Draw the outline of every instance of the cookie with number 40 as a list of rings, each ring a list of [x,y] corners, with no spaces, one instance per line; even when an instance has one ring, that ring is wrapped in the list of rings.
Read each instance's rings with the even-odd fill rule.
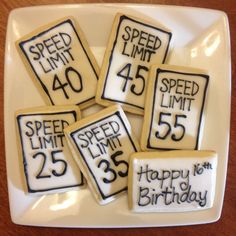
[[[115,105],[79,121],[65,129],[65,134],[72,151],[74,157],[86,179],[92,192],[99,204],[106,204],[116,199],[116,198],[127,191],[127,182],[129,159],[131,154],[140,150],[139,145],[131,129],[131,127],[125,114],[120,106]]]
[[[169,149],[198,149],[201,140],[204,117],[204,106],[206,98],[209,77],[205,71],[195,68],[165,65],[154,65],[151,69],[147,91],[148,96],[146,96],[145,110],[143,128],[141,139],[141,146],[142,150]]]
[[[17,49],[27,69],[42,95],[46,103],[52,105],[79,105],[80,108],[84,108],[94,103],[99,69],[95,59],[82,32],[75,19],[71,17],[66,17],[37,29],[21,38],[16,43]]]

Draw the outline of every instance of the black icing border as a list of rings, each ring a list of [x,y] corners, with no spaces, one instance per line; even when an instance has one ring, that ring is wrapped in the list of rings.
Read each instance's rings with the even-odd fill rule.
[[[195,73],[191,73],[181,72],[163,69],[158,68],[156,71],[156,75],[155,82],[153,89],[153,95],[151,114],[151,121],[149,129],[149,133],[147,141],[147,148],[157,150],[180,150],[180,147],[179,149],[165,148],[160,148],[152,147],[150,143],[151,136],[151,132],[150,132],[152,128],[153,120],[152,118],[154,114],[154,105],[156,97],[157,90],[158,78],[159,74],[163,72],[164,73],[173,73],[183,75],[200,76],[205,79],[206,79],[205,87],[204,89],[202,103],[200,114],[199,122],[197,132],[196,143],[194,149],[194,150],[198,150],[199,141],[200,129],[202,120],[202,116],[205,102],[206,98],[206,94],[209,81],[209,76],[205,74]]]
[[[103,200],[105,200],[119,193],[127,190],[128,188],[127,186],[124,188],[113,193],[109,195],[105,195],[100,187],[98,182],[94,174],[90,168],[86,160],[86,158],[83,154],[82,150],[79,147],[77,143],[74,138],[74,135],[81,130],[82,130],[99,122],[103,120],[105,120],[115,115],[118,117],[122,124],[133,147],[135,152],[137,152],[137,149],[127,128],[125,124],[119,111],[117,111],[112,114],[100,119],[86,125],[70,133],[70,137],[72,138],[80,154],[88,169],[94,180],[101,195]]]
[[[76,30],[74,25],[73,24],[71,19],[69,19],[55,25],[50,28],[35,35],[29,39],[20,42],[19,45],[19,46],[27,59],[33,71],[36,76],[42,87],[49,99],[52,105],[55,105],[46,86],[43,82],[39,76],[36,72],[33,65],[30,60],[26,52],[23,47],[25,43],[32,41],[43,35],[47,33],[51,30],[60,26],[64,24],[69,23],[74,31],[81,46],[92,68],[97,79],[98,81],[98,75],[90,59],[89,55],[88,55]],[[80,105],[89,101],[95,98],[95,96],[92,97],[87,99],[83,101],[76,104],[76,105]]]
[[[101,98],[107,100],[124,104],[128,105],[144,110],[144,107],[139,106],[128,102],[118,100],[105,97],[105,91],[108,78],[108,76],[110,68],[113,58],[113,52],[115,48],[117,41],[118,33],[119,35],[120,26],[123,20],[127,19],[134,22],[150,28],[160,31],[169,35],[169,40],[165,53],[162,63],[163,64],[164,64],[166,59],[170,44],[170,41],[172,37],[172,33],[170,32],[168,32],[153,26],[136,20],[129,17],[125,15],[121,15],[119,21],[117,28],[115,40],[114,40],[112,49],[110,54],[108,67],[106,75],[102,93]]]
[[[25,116],[29,116],[44,115],[52,115],[67,114],[72,113],[76,122],[77,118],[77,113],[74,111],[68,111],[66,112],[53,112],[47,113],[45,112],[41,113],[23,114],[17,115],[17,120],[19,131],[20,140],[21,144],[22,155],[23,161],[24,172],[26,180],[27,188],[29,193],[44,192],[50,191],[52,190],[63,189],[67,188],[76,187],[84,185],[84,178],[82,173],[80,170],[81,178],[81,183],[76,185],[72,185],[61,187],[57,187],[46,189],[32,189],[30,186],[28,174],[27,165],[28,165],[27,162],[26,156],[23,143],[22,130],[20,123],[20,119]]]

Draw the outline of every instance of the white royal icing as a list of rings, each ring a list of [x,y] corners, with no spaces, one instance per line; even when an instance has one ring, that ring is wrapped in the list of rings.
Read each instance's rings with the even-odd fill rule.
[[[132,185],[132,205],[131,207],[134,212],[178,212],[200,210],[211,208],[213,205],[215,190],[215,184],[217,164],[217,157],[215,153],[211,152],[200,158],[195,155],[195,157],[189,153],[189,157],[182,157],[177,151],[174,157],[158,157],[158,154],[154,154],[152,158],[145,159],[147,153],[142,153],[139,159],[133,159],[133,167],[132,171],[133,177],[130,181]]]
[[[65,128],[76,121],[72,112],[62,113],[64,112],[55,112],[44,114],[42,112],[38,112],[38,114],[26,114],[18,115],[17,119],[18,119],[19,132],[23,155],[24,169],[29,193],[44,194],[55,192],[62,192],[75,187],[78,188],[79,185],[83,185],[82,175],[79,169],[76,165],[66,142],[63,130]]]
[[[152,26],[148,24],[134,20],[125,16],[120,16],[120,23],[117,30],[117,39],[114,43],[113,49],[108,59],[111,60],[106,76],[106,82],[104,88],[104,98],[131,105],[140,109],[144,109],[144,100],[146,92],[146,88],[148,73],[150,65],[163,63],[167,52],[170,39],[170,33]]]
[[[81,104],[86,101],[94,98],[96,92],[97,76],[95,71],[81,40],[79,37],[71,20],[67,20],[57,25],[53,26],[48,30],[30,39],[20,43],[21,47],[36,75],[41,84],[46,93],[51,98],[51,103],[55,105],[76,104]]]
[[[205,77],[196,73],[188,74],[179,73],[174,71],[172,72],[158,71],[155,84],[153,88],[154,92],[154,97],[152,102],[152,108],[150,112],[152,112],[151,125],[145,128],[149,129],[148,146],[149,148],[172,149],[196,149],[198,148],[201,135],[201,127],[204,121],[203,110],[208,79]]]
[[[83,164],[82,170],[87,178],[88,183],[100,204],[105,204],[115,199],[118,194],[127,190],[127,182],[129,158],[131,154],[137,151],[137,146],[133,141],[133,137],[131,137],[131,129],[127,119],[121,108],[111,114],[104,114],[103,118],[96,119],[81,127],[73,129],[69,134],[69,138],[79,152],[81,157],[74,157],[76,158],[80,158]]]

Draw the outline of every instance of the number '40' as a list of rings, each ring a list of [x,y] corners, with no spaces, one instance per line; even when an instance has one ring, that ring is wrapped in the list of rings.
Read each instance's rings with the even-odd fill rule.
[[[63,93],[66,99],[70,99],[69,98],[68,92],[66,88],[70,88],[73,92],[78,93],[82,91],[83,89],[82,77],[81,76],[79,72],[72,67],[69,67],[65,69],[65,78],[66,82],[64,83],[63,84],[61,77],[60,79],[56,73],[55,76],[54,75],[52,87],[53,91],[61,90]]]
[[[148,71],[148,68],[144,66],[138,65],[136,69],[135,78],[131,77],[131,72],[132,64],[128,63],[117,73],[117,76],[123,78],[124,80],[122,90],[124,93],[127,89],[127,88],[129,81],[131,82],[130,91],[134,94],[139,96],[143,94],[145,86],[145,78],[144,73],[145,75]],[[134,68],[134,65],[133,66]]]

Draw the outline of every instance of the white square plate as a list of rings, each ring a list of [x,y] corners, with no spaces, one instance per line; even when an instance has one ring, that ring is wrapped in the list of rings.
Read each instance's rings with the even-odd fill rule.
[[[12,221],[18,224],[44,226],[69,227],[139,227],[183,225],[209,223],[218,220],[221,214],[227,169],[230,115],[231,75],[231,65],[229,31],[227,16],[223,12],[197,8],[175,7],[170,6],[118,4],[93,4],[89,5],[60,5],[23,8],[12,11],[9,17],[7,32],[5,58],[4,98],[5,106],[5,136],[8,185]],[[215,150],[219,156],[215,201],[213,208],[203,211],[183,213],[174,213],[134,214],[128,210],[126,195],[106,206],[100,206],[96,203],[88,190],[73,191],[62,194],[56,194],[38,197],[32,197],[25,194],[23,190],[23,179],[20,167],[21,161],[17,152],[14,113],[18,109],[43,105],[43,101],[28,74],[16,50],[15,45],[16,40],[40,26],[70,14],[75,17],[83,30],[90,46],[100,66],[114,17],[117,12],[127,13],[135,16],[159,21],[173,32],[173,48],[167,63],[171,64],[196,67],[208,70],[210,75],[210,80],[205,113],[205,124],[200,149]],[[141,118],[134,115],[128,115],[137,134],[140,135]],[[84,112],[84,116],[99,109],[93,107]]]

